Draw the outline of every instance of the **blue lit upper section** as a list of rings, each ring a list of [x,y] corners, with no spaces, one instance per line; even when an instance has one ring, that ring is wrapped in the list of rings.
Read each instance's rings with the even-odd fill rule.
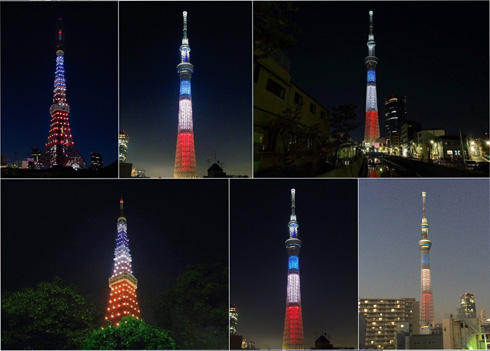
[[[289,261],[288,265],[289,269],[299,269],[299,260],[298,256],[289,256]]]
[[[117,222],[117,232],[115,253],[114,262],[114,266],[113,277],[120,275],[122,273],[132,273],[132,269],[131,264],[132,260],[129,247],[129,242],[127,232],[127,222],[122,212],[123,210],[123,202],[121,199],[120,204],[121,214]]]
[[[191,95],[191,84],[190,80],[186,79],[182,79],[180,82],[180,96],[183,97],[190,97]]]
[[[422,264],[429,264],[429,254],[423,254],[422,257]]]
[[[375,83],[376,81],[376,74],[374,70],[368,70],[367,73],[367,82],[370,83],[370,82]]]

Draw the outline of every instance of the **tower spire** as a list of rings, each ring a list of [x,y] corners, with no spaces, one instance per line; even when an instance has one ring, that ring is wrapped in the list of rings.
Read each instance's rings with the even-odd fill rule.
[[[124,217],[123,208],[123,206],[124,202],[122,197],[121,195],[120,204],[120,217]]]
[[[183,39],[187,39],[187,11],[183,11]]]
[[[71,131],[69,120],[70,106],[67,101],[66,93],[67,89],[65,76],[64,57],[63,41],[61,25],[61,18],[59,18],[58,41],[56,52],[56,64],[53,95],[53,103],[50,107],[51,123],[47,143],[36,167],[38,169],[46,169],[55,166],[78,168],[87,168],[75,145]]]
[[[367,44],[368,48],[368,56],[364,58],[367,70],[366,104],[366,113],[365,126],[364,143],[368,146],[372,146],[380,136],[380,134],[377,101],[376,80],[376,68],[378,59],[375,55],[375,44],[373,30],[373,11],[369,11],[369,32]]]
[[[194,67],[190,61],[190,54],[191,50],[189,45],[189,41],[187,37],[187,12],[183,11],[183,34],[182,45],[180,46],[181,62],[177,65],[177,69],[180,80],[180,90],[177,140],[175,161],[174,168],[174,178],[197,178],[196,167],[193,127],[191,89],[191,79]]]
[[[114,253],[114,267],[112,276],[109,278],[110,296],[107,310],[105,318],[105,323],[111,322],[112,326],[118,326],[121,319],[125,316],[133,316],[140,319],[140,311],[137,300],[136,291],[138,284],[137,278],[133,275],[132,268],[132,258],[130,252],[127,231],[127,221],[123,214],[123,206],[124,202],[121,195],[120,204],[120,215],[117,221],[117,230],[116,247]]]
[[[285,242],[288,253],[288,268],[287,291],[285,322],[283,336],[283,350],[294,349],[304,349],[304,339],[302,318],[300,285],[299,264],[299,254],[302,242],[297,236],[298,224],[296,220],[295,207],[295,189],[291,189],[291,207],[292,211],[288,225],[289,229],[290,238]]]
[[[369,21],[370,36],[373,36],[374,38],[373,31],[373,11],[369,11],[370,20]]]
[[[433,297],[431,283],[431,276],[429,252],[432,244],[428,237],[428,233],[429,227],[426,216],[426,192],[422,192],[423,206],[423,214],[421,227],[422,237],[419,241],[419,246],[421,253],[421,303],[420,318],[421,334],[428,334],[427,330],[435,325],[434,310]]]

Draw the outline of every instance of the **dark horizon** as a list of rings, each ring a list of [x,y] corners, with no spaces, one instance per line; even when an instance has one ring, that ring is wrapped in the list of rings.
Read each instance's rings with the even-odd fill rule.
[[[17,2],[1,2],[2,12],[2,94],[2,155],[7,155],[9,163],[30,158],[34,147],[42,152],[48,137],[51,119],[49,109],[53,100],[53,84],[55,77],[56,49],[58,41],[59,18],[62,18],[65,71],[67,90],[67,101],[71,108],[69,119],[75,145],[85,162],[89,165],[91,152],[102,153],[105,167],[117,160],[118,114],[118,23],[117,2],[54,2],[47,3]]]
[[[344,104],[353,104],[357,106],[357,120],[363,123],[351,134],[355,140],[362,141],[364,136],[366,93],[366,67],[363,60],[368,55],[367,43],[369,31],[369,11],[374,10],[374,36],[378,61],[376,72],[378,111],[381,136],[386,136],[384,101],[393,95],[407,96],[408,119],[420,122],[423,129],[444,128],[447,134],[459,134],[459,128],[465,134],[477,137],[489,129],[489,3],[485,1],[465,2],[333,2],[329,1],[321,2],[308,1],[292,3],[299,11],[291,13],[290,18],[302,29],[296,36],[296,46],[285,51],[290,60],[292,80],[327,109]]]

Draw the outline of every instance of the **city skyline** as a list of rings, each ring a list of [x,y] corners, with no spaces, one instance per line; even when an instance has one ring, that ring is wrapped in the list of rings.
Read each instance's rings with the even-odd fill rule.
[[[118,106],[118,72],[117,68],[118,52],[117,3],[104,2],[98,3],[61,3],[11,3],[1,2],[2,30],[2,97],[1,118],[2,136],[2,155],[7,155],[9,163],[26,159],[31,157],[33,147],[43,151],[48,138],[51,120],[50,107],[53,103],[53,81],[55,76],[57,47],[59,36],[59,18],[61,18],[61,28],[63,32],[64,64],[67,90],[66,97],[71,108],[69,117],[71,129],[77,148],[85,163],[90,164],[90,156],[92,152],[102,153],[106,166],[117,160]]]
[[[286,287],[288,272],[288,253],[285,249],[285,241],[290,237],[288,226],[291,213],[291,188],[296,190],[296,212],[302,246],[300,263],[301,269],[301,303],[305,348],[314,347],[315,340],[325,333],[332,344],[337,347],[357,347],[357,182],[353,180],[324,181],[320,180],[257,180],[251,181],[235,181],[231,184],[230,199],[230,303],[236,305],[240,312],[236,334],[251,342],[261,349],[281,349],[285,322]]]
[[[224,170],[227,174],[252,176],[251,142],[252,101],[251,92],[251,21],[252,15],[251,2],[120,2],[120,94],[121,98],[120,129],[125,131],[131,136],[126,160],[138,169],[145,169],[148,176],[172,178],[174,173],[175,153],[179,103],[179,78],[176,67],[181,60],[179,50],[182,40],[182,12],[187,10],[189,43],[192,48],[192,63],[195,67],[192,79],[192,99],[194,140],[198,178],[207,175],[207,170],[217,159],[224,164]]]
[[[451,314],[455,315],[460,306],[459,297],[466,292],[475,293],[477,311],[490,309],[490,292],[488,267],[489,263],[488,211],[489,207],[489,179],[413,180],[404,179],[373,182],[360,180],[359,193],[359,298],[396,298],[411,297],[420,301],[420,250],[418,246],[422,213],[422,191],[427,193],[426,212],[429,228],[429,237],[432,242],[430,254],[435,321],[439,323]]]
[[[364,62],[367,53],[366,42],[369,32],[369,11],[374,11],[374,34],[376,42],[376,56],[380,58],[376,71],[376,84],[378,100],[383,101],[394,94],[407,97],[408,119],[420,122],[423,129],[444,128],[447,134],[458,134],[459,129],[476,137],[488,130],[489,100],[489,65],[488,2],[358,2],[327,2],[294,2],[292,7],[298,9],[287,16],[300,27],[299,33],[293,33],[297,44],[285,52],[291,62],[290,71],[293,81],[329,110],[338,105],[353,104],[357,107],[357,121],[363,123],[350,134],[357,141],[362,141],[365,127],[366,85],[366,68]],[[386,136],[384,106],[379,106],[379,121],[381,136]],[[453,20],[456,13],[458,20]]]

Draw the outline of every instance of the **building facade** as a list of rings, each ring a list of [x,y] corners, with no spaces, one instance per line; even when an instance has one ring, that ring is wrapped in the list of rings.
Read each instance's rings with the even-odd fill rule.
[[[126,162],[128,149],[129,141],[129,137],[128,133],[123,130],[119,134],[119,161],[122,162]]]
[[[197,178],[196,167],[196,162],[194,142],[193,121],[193,116],[191,92],[191,79],[194,68],[190,61],[190,54],[191,50],[189,44],[189,40],[187,36],[187,12],[183,11],[183,33],[182,44],[180,48],[181,58],[181,62],[177,65],[177,69],[180,80],[180,91],[178,121],[178,128],[176,152],[174,170],[174,178]]]
[[[385,117],[386,139],[387,145],[389,149],[391,154],[397,155],[401,155],[402,151],[402,142],[401,127],[405,122],[407,113],[406,110],[406,96],[400,97],[394,95],[390,98],[385,98]]]
[[[66,94],[67,89],[66,84],[64,62],[64,51],[61,24],[58,33],[58,43],[56,51],[56,65],[53,96],[53,103],[50,108],[51,122],[47,142],[43,152],[39,159],[36,168],[41,169],[47,169],[55,166],[62,167],[71,167],[75,169],[86,169],[87,166],[76,148],[72,134],[69,120],[70,106],[67,101]]]
[[[105,320],[106,325],[118,326],[122,318],[126,316],[132,316],[139,319],[141,315],[137,299],[136,290],[138,286],[138,281],[132,271],[132,258],[130,252],[127,231],[127,221],[123,211],[124,200],[120,199],[120,215],[117,221],[117,230],[116,247],[114,255],[114,267],[112,276],[109,279],[110,295]]]
[[[327,109],[309,94],[294,83],[289,72],[290,62],[284,54],[280,53],[273,57],[256,59],[254,63],[254,175],[269,176],[272,169],[283,168],[314,169],[320,161],[318,157],[324,150],[329,135]]]
[[[361,298],[359,302],[359,314],[365,321],[365,335],[359,337],[364,341],[364,349],[392,349],[396,348],[397,332],[401,325],[411,331],[419,330],[419,302],[414,298],[385,299],[383,298]]]
[[[286,308],[284,328],[282,350],[299,349],[304,349],[304,340],[302,316],[299,265],[299,254],[302,242],[298,237],[298,226],[295,210],[295,189],[291,189],[291,212],[289,224],[288,223],[290,238],[285,242],[288,253],[288,268],[287,289]]]

